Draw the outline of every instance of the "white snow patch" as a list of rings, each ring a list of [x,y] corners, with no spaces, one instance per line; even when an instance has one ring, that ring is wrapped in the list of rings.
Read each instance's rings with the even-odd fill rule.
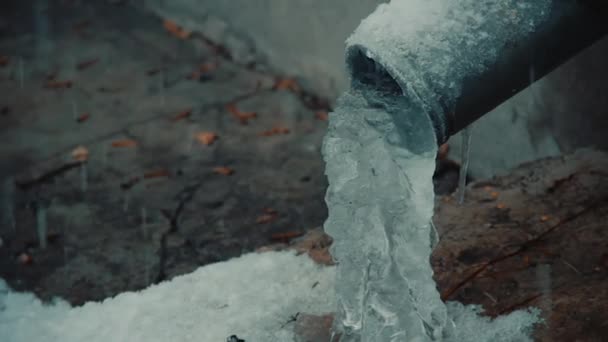
[[[294,252],[268,252],[249,254],[224,262],[204,266],[194,272],[148,288],[139,292],[123,293],[102,302],[90,302],[80,307],[72,307],[64,301],[58,300],[51,304],[44,304],[32,294],[12,292],[0,278],[0,341],[5,342],[34,342],[39,341],[84,342],[136,342],[225,341],[228,336],[234,334],[248,342],[293,341],[293,323],[285,324],[297,312],[316,314],[332,312],[334,308],[334,267],[316,265],[307,255],[296,256]]]

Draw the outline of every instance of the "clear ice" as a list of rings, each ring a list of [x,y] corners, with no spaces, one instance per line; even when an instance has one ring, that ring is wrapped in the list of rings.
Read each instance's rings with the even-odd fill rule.
[[[325,231],[335,239],[331,251],[338,264],[336,286],[338,309],[337,330],[343,333],[341,341],[427,341],[440,339],[448,315],[436,289],[429,260],[431,252],[431,218],[433,214],[433,187],[431,178],[434,170],[437,145],[432,123],[426,115],[406,101],[406,97],[393,97],[352,90],[341,97],[336,111],[330,115],[330,124],[323,148],[329,185],[326,199],[329,209],[329,217],[325,224]]]
[[[333,335],[341,335],[339,342],[412,342],[435,341],[466,342],[518,342],[531,341],[529,334],[532,326],[539,322],[538,310],[520,310],[493,320],[479,315],[482,311],[478,306],[465,306],[459,303],[443,303],[437,290],[429,258],[437,238],[432,223],[434,200],[432,177],[434,171],[437,148],[436,138],[431,121],[423,110],[405,97],[382,94],[364,88],[345,93],[338,101],[337,109],[330,115],[328,131],[322,146],[329,186],[326,196],[329,213],[324,229],[334,240],[331,253],[337,263],[335,288],[338,306],[333,328]]]

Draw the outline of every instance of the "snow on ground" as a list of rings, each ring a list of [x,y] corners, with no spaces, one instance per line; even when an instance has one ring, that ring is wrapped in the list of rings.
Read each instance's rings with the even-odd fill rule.
[[[32,294],[12,292],[0,278],[0,334],[2,342],[34,342],[39,341],[86,342],[189,341],[213,342],[225,341],[228,336],[234,334],[248,342],[293,341],[293,323],[287,323],[293,315],[299,312],[318,314],[331,312],[334,308],[333,295],[333,267],[316,265],[307,255],[296,256],[294,252],[269,252],[258,254],[247,254],[231,260],[205,266],[188,275],[184,275],[140,291],[123,293],[102,302],[90,302],[80,307],[72,307],[60,299],[51,304],[44,304]]]

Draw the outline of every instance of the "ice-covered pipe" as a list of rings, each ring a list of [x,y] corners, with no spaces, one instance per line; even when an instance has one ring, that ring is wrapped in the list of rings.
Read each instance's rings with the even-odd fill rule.
[[[432,119],[437,133],[438,142],[443,143],[451,136],[529,85],[530,68],[540,78],[608,33],[608,2],[603,0],[393,0],[389,3],[380,5],[368,18],[364,19],[347,42],[346,60],[354,87],[358,83],[372,85],[383,91],[402,94],[420,102]]]

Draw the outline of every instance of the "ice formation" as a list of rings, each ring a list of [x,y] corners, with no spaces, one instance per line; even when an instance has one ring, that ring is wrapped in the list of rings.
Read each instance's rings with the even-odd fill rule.
[[[537,312],[520,311],[493,321],[478,316],[479,308],[452,303],[446,306],[441,300],[433,279],[429,259],[435,238],[431,223],[434,201],[432,177],[434,170],[438,136],[446,135],[446,116],[455,108],[465,80],[481,74],[487,66],[493,63],[504,45],[522,38],[546,18],[551,4],[550,0],[526,1],[504,0],[393,0],[388,4],[381,4],[374,13],[364,20],[347,42],[347,62],[352,75],[352,89],[341,97],[334,113],[330,114],[329,128],[323,148],[329,185],[326,198],[330,214],[324,228],[334,239],[332,254],[338,263],[336,277],[337,315],[333,330],[342,336],[339,342],[498,341],[527,341],[526,333],[537,320]]]
[[[339,320],[345,335],[341,341],[422,341],[440,338],[446,321],[446,310],[435,287],[429,260],[431,249],[431,219],[433,212],[433,192],[432,177],[437,146],[431,121],[420,109],[412,106],[404,97],[394,96],[385,97],[372,92],[351,91],[340,98],[337,111],[330,115],[330,126],[323,147],[329,184],[326,199],[330,213],[324,229],[335,239],[331,251],[338,263],[336,282]]]

